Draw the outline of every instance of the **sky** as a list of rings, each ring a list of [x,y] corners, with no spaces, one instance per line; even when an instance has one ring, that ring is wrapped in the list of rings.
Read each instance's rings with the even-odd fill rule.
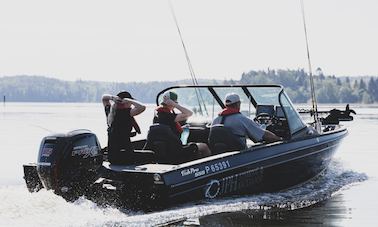
[[[66,0],[62,1],[46,0],[0,0],[0,76],[31,75],[38,75],[67,80],[89,80],[119,82],[134,82],[187,79],[190,75],[182,46],[170,9],[168,0]],[[195,74],[198,78],[209,79],[240,79],[241,74],[250,70],[289,69],[308,68],[300,0],[171,0]],[[326,75],[346,76],[365,75],[378,75],[378,13],[378,0],[304,0],[311,60],[313,69],[320,67]]]

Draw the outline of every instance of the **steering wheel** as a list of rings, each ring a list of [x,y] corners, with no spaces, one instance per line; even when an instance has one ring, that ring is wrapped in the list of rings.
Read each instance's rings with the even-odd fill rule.
[[[270,114],[266,113],[259,113],[254,119],[254,121],[260,124],[265,124],[267,125],[271,123],[273,118]]]

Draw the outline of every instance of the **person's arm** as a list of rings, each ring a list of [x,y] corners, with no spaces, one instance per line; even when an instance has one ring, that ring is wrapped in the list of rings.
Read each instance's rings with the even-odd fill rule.
[[[182,112],[176,116],[175,121],[176,122],[180,122],[186,120],[191,116],[192,116],[193,112],[190,110],[178,104],[176,104],[175,107],[176,108],[180,110]]]
[[[180,122],[186,120],[191,116],[192,116],[193,112],[190,110],[180,105],[174,101],[168,98],[164,98],[164,100],[163,102],[168,105],[173,106],[173,107],[178,109],[182,113],[177,114],[175,118],[175,122]]]
[[[116,96],[108,94],[104,94],[102,97],[102,102],[104,106],[108,106],[109,105],[110,107],[111,103],[110,100],[114,101],[115,103],[115,101],[121,99],[117,96]]]
[[[187,120],[191,115],[192,117],[193,112],[190,110],[182,106],[177,103],[174,102],[174,107],[178,109],[182,113],[177,114],[175,118],[175,122],[179,122]]]
[[[278,141],[282,140],[282,138],[277,136],[273,133],[267,130],[261,128],[259,124],[248,118],[243,116],[240,116],[240,119],[243,123],[245,128],[246,128],[248,136],[252,141],[256,142],[260,142],[265,141],[269,143]]]
[[[126,98],[125,98],[121,101],[125,101],[130,103],[135,107],[131,109],[130,114],[131,116],[135,116],[140,114],[141,113],[145,111],[146,107],[145,105],[140,102],[137,101],[132,99]]]
[[[284,140],[280,137],[279,137],[273,133],[267,130],[265,130],[265,132],[263,136],[263,140],[269,143],[280,141]]]

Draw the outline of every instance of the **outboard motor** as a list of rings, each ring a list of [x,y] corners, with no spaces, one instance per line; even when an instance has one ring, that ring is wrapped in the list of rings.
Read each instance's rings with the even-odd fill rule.
[[[28,176],[33,176],[33,170],[31,166],[24,165],[25,178],[29,191],[32,186],[42,187],[52,190],[66,199],[73,200],[82,195],[86,194],[94,182],[98,177],[99,170],[102,165],[103,157],[98,139],[95,134],[88,130],[76,130],[65,134],[55,134],[44,137],[41,143],[35,170],[38,176],[40,182],[36,182],[32,179],[28,181]]]

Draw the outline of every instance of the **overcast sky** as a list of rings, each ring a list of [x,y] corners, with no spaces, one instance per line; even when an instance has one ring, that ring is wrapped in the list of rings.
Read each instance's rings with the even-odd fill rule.
[[[190,76],[180,41],[167,0],[66,0],[62,1],[46,0],[0,0],[0,76],[25,75],[40,75],[69,80],[79,79],[121,82],[182,79]],[[292,69],[303,68],[307,71],[307,64],[304,35],[299,0],[174,0],[172,1],[197,78],[232,79],[240,79],[240,75],[251,70],[286,68]],[[348,75],[378,75],[378,0],[304,0],[313,68],[321,67],[325,74]]]

